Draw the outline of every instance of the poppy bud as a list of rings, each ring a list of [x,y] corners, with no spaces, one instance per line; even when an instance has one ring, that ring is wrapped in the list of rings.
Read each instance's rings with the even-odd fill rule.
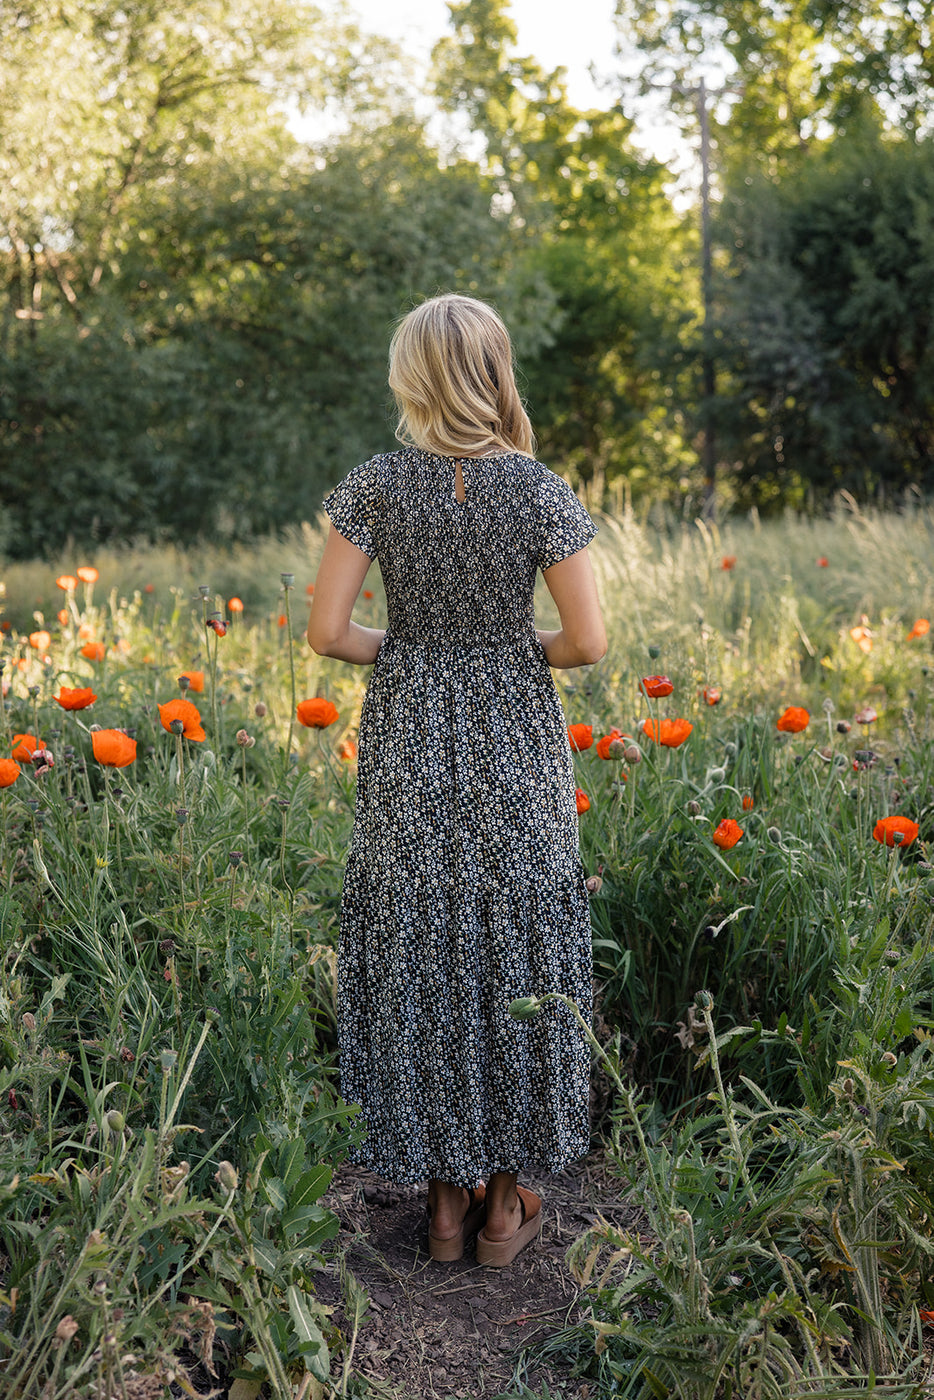
[[[115,1132],[122,1132],[125,1127],[125,1119],[123,1114],[119,1110],[113,1109],[106,1114],[105,1122],[110,1129]]]
[[[55,1335],[55,1342],[60,1345],[67,1345],[75,1336],[79,1329],[79,1325],[71,1315],[66,1315],[59,1322],[56,1328]]]
[[[175,811],[176,818],[178,826],[181,827],[186,824],[191,810],[183,807],[178,807]]]
[[[781,830],[775,826],[770,826],[767,830],[767,838],[774,844],[779,844],[781,840]]]
[[[714,999],[712,994],[707,990],[700,990],[695,995],[695,1004],[702,1010],[713,1010],[714,1004]]]
[[[849,733],[851,729],[851,725],[849,721],[841,720],[837,723],[836,728],[838,733],[843,734]]]
[[[835,703],[828,695],[821,704],[825,714],[830,715],[835,711]]]
[[[877,720],[878,716],[877,712],[872,706],[865,706],[854,717],[856,723],[862,725],[867,726]]]
[[[255,704],[254,709],[254,713],[257,718],[262,718],[266,716],[267,712],[267,706],[261,701]]]
[[[891,1052],[885,1052],[881,1058],[881,1062],[888,1067],[893,1067],[898,1064],[897,1056]]]
[[[34,1032],[37,1027],[36,1017],[30,1012],[25,1012],[22,1018],[22,1024],[24,1029],[30,1033]]]
[[[722,782],[726,775],[725,768],[716,767],[708,770],[707,778],[708,782]]]
[[[611,741],[607,747],[608,756],[612,758],[624,758],[627,750],[627,746],[621,739],[615,739]]]
[[[255,739],[249,735],[245,729],[241,729],[237,732],[236,739],[237,745],[242,748],[249,748],[255,746]]]
[[[223,1190],[229,1192],[235,1192],[238,1186],[238,1174],[232,1163],[224,1159],[219,1164],[214,1178]]]
[[[688,814],[692,816],[699,816],[701,813],[701,805],[695,800],[688,801],[687,808]]]
[[[855,1088],[854,1080],[850,1077],[846,1077],[842,1082],[841,1087],[843,1092],[849,1097],[853,1095]]]
[[[603,881],[600,876],[595,875],[587,878],[585,882],[585,886],[588,894],[593,895],[598,894],[602,887]]]
[[[228,858],[230,866],[235,869],[239,867],[243,860],[243,852],[237,850],[229,852]]]
[[[537,997],[529,996],[516,999],[511,1002],[508,1009],[510,1016],[517,1020],[528,1020],[536,1018],[541,1009],[541,1002]]]
[[[642,761],[642,757],[641,750],[635,744],[631,744],[624,747],[623,756],[629,765],[636,765]]]

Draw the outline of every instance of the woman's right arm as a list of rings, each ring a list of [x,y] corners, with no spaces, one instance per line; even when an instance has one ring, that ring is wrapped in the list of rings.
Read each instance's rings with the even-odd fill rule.
[[[538,631],[549,665],[554,668],[563,669],[596,663],[607,651],[607,640],[591,564],[585,547],[543,571],[543,577],[558,610],[561,626],[558,631]]]
[[[384,636],[384,630],[363,627],[352,621],[352,611],[372,560],[368,555],[343,536],[331,525],[317,574],[307,632],[308,643],[316,653],[358,664],[372,664],[375,660]]]

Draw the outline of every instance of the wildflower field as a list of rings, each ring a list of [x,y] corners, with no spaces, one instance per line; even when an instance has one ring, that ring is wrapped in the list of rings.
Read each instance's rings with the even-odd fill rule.
[[[576,768],[583,858],[591,892],[600,1013],[590,1034],[605,1113],[595,1128],[643,1214],[631,1236],[599,1221],[574,1247],[568,1262],[588,1301],[587,1321],[555,1331],[546,1346],[580,1394],[709,1400],[930,1394],[928,1327],[934,1320],[934,863],[934,686],[929,618],[934,618],[934,512],[864,513],[845,503],[832,518],[710,525],[639,520],[621,508],[592,545],[611,645],[600,665],[559,676]],[[247,551],[142,549],[4,570],[0,765],[0,1390],[11,1398],[195,1394],[194,1371],[238,1398],[365,1394],[352,1349],[367,1303],[344,1269],[346,1328],[316,1298],[321,1269],[341,1270],[336,1218],[322,1201],[334,1170],[363,1126],[336,1093],[334,1017],[335,942],[342,866],[352,822],[356,728],[366,672],[312,656],[302,634],[322,534],[310,526]],[[384,606],[375,568],[356,615],[378,626]],[[537,1014],[532,995],[513,1014]]]

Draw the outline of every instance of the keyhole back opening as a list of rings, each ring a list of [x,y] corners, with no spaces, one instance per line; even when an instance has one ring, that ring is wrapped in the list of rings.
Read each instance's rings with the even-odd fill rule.
[[[455,499],[460,503],[465,503],[467,498],[461,462],[459,459],[455,461],[455,478],[454,491]]]

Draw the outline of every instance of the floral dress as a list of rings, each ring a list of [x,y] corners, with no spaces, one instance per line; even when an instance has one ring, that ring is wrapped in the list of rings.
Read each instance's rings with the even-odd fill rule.
[[[589,1051],[579,1026],[565,1007],[553,1003],[534,1021],[514,1021],[507,1010],[515,997],[558,991],[572,996],[589,1019],[592,993],[591,931],[580,856],[570,745],[551,672],[534,627],[533,596],[536,574],[582,549],[596,533],[592,520],[566,483],[542,465],[520,454],[460,459],[466,500],[455,498],[455,459],[407,449],[375,457],[350,472],[323,503],[336,530],[381,565],[389,624],[372,672],[361,715],[355,819],[341,906],[338,989],[342,1095],[360,1106],[369,1133],[353,1158],[390,1181],[409,1184],[431,1177],[466,1186],[495,1171],[560,1167],[587,1151]]]

